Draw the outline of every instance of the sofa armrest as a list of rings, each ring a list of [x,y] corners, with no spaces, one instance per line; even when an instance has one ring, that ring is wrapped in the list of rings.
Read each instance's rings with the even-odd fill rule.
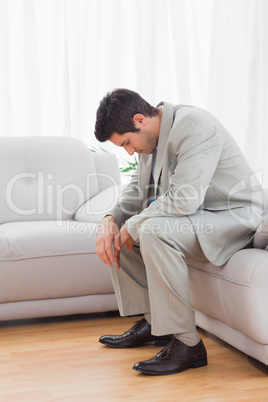
[[[119,195],[122,185],[118,184],[119,185],[112,186],[105,189],[90,199],[78,209],[73,219],[80,222],[99,223],[102,218],[110,212],[115,205]]]

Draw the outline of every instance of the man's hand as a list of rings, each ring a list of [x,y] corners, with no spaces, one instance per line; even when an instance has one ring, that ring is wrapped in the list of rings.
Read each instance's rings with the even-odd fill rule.
[[[129,251],[130,249],[130,252],[133,248],[133,239],[127,231],[125,224],[121,229],[120,232],[120,247],[122,248],[123,245],[126,244]]]
[[[120,242],[119,231],[116,224],[113,216],[107,216],[103,218],[99,225],[96,243],[96,248],[97,254],[102,261],[110,267],[112,261],[114,261],[117,269],[121,268],[120,267]]]

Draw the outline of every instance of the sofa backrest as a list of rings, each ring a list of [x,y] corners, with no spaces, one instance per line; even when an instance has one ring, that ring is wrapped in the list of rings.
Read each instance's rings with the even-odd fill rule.
[[[103,187],[111,185],[111,180],[107,180],[106,173],[96,172],[95,156],[82,141],[73,138],[63,137],[1,137],[0,142],[0,224],[14,221],[37,220],[64,220],[72,218],[79,207],[87,200],[99,192],[99,180]],[[98,167],[100,170],[102,164],[98,163]]]

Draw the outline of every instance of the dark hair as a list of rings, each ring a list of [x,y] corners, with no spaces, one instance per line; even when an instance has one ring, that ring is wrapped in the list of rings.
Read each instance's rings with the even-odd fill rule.
[[[107,141],[115,132],[122,135],[127,132],[138,132],[139,130],[134,126],[133,119],[134,115],[140,113],[147,117],[151,117],[158,114],[158,109],[152,106],[137,93],[127,89],[115,89],[107,94],[100,103],[96,114],[95,133],[95,137],[101,142]]]

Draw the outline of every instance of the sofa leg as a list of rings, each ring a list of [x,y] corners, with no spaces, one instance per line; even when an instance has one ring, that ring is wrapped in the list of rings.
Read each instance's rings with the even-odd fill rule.
[[[268,365],[266,365],[262,362],[261,362],[254,358],[250,356],[248,356],[248,359],[251,364],[252,362],[252,365],[262,371],[267,375],[268,375]]]

